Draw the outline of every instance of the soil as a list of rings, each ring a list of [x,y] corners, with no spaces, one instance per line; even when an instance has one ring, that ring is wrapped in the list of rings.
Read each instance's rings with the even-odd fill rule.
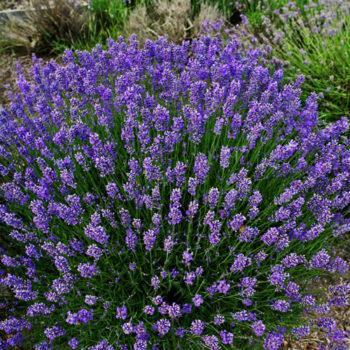
[[[7,91],[12,88],[15,88],[16,82],[16,65],[20,64],[27,78],[30,79],[30,73],[32,65],[32,59],[30,55],[18,56],[13,54],[5,53],[0,53],[0,107],[6,105],[8,102]],[[59,61],[60,57],[47,56],[45,57],[40,57],[45,61],[49,61],[53,59]]]
[[[25,56],[17,57],[13,55],[9,54],[0,54],[0,105],[5,105],[8,101],[6,92],[9,88],[14,86],[16,79],[16,65],[18,62],[22,66],[25,71],[29,70],[31,66],[31,56]]]
[[[286,342],[284,350],[317,350],[322,349],[322,345],[326,349],[330,349],[332,342],[327,335],[319,329],[312,331],[310,335],[300,340],[292,339]],[[346,307],[338,308],[334,308],[328,313],[322,316],[325,317],[330,317],[335,319],[338,328],[344,331],[348,334],[350,334],[350,304]],[[344,283],[350,283],[350,274],[348,274],[340,280],[333,282],[338,284],[342,281]],[[323,280],[317,288],[321,289],[326,290],[326,288],[323,284]],[[347,348],[350,349],[350,339],[348,339]],[[315,318],[313,316],[309,316],[309,319],[313,320]]]

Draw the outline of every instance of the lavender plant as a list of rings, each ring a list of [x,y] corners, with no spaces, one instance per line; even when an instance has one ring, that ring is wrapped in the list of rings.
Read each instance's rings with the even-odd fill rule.
[[[63,65],[35,61],[30,82],[19,72],[17,93],[12,93],[12,103],[1,114],[1,229],[11,248],[1,258],[1,285],[11,290],[16,301],[0,325],[0,330],[5,336],[0,344],[5,349],[23,344],[23,348],[46,349],[240,349],[249,348],[280,349],[288,333],[300,337],[308,334],[310,325],[303,323],[303,310],[322,314],[330,308],[346,305],[350,286],[346,284],[330,287],[331,298],[325,300],[309,291],[309,281],[326,273],[345,273],[349,267],[345,261],[326,252],[331,242],[349,231],[350,158],[349,141],[344,135],[348,129],[348,120],[342,119],[320,130],[317,125],[317,97],[312,93],[304,105],[300,101],[302,77],[287,85],[282,84],[283,71],[272,72],[260,64],[260,51],[254,50],[242,54],[234,40],[224,44],[217,38],[206,37],[179,45],[172,44],[163,39],[146,42],[143,49],[132,36],[130,42],[110,40],[107,51],[97,46],[91,53],[66,51]],[[317,323],[331,338],[338,350],[344,347],[346,335],[331,318],[321,317]]]
[[[350,27],[349,22],[350,2],[342,0],[320,0],[300,1],[294,0],[278,7],[276,3],[261,2],[259,8],[259,20],[257,25],[250,15],[248,9],[254,5],[255,1],[242,3],[240,8],[248,15],[244,16],[242,25],[234,27],[231,34],[238,38],[248,47],[260,47],[285,66],[285,75],[287,79],[293,80],[297,74],[303,74],[306,78],[304,89],[305,96],[314,91],[325,98],[321,101],[322,111],[321,118],[327,121],[332,121],[343,116],[349,117],[349,78],[348,66],[343,63],[349,61],[349,39]]]

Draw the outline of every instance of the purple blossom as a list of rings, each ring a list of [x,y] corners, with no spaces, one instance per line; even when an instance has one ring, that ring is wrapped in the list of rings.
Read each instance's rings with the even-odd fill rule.
[[[93,320],[93,312],[86,309],[82,309],[77,312],[78,313],[73,313],[70,311],[68,311],[66,321],[69,324],[77,325],[81,323],[87,323]]]
[[[323,249],[313,256],[310,262],[311,267],[316,268],[326,268],[330,260],[330,257],[327,252]]]
[[[145,247],[146,250],[149,251],[152,249],[155,243],[157,235],[157,231],[153,229],[146,231],[143,237],[143,239]]]
[[[225,321],[225,317],[221,315],[215,315],[213,323],[216,325],[220,325],[224,323]]]
[[[123,323],[122,327],[122,331],[123,329],[124,334],[128,335],[134,332],[134,327],[132,323],[130,322],[126,322],[128,323]]]
[[[54,327],[49,327],[45,329],[44,333],[47,339],[51,342],[56,338],[59,337],[63,336],[65,334],[65,330],[62,327],[58,326],[52,326]]]
[[[74,350],[78,348],[79,344],[79,340],[78,342],[77,338],[71,338],[68,342],[68,346],[69,344],[70,348]]]
[[[106,340],[103,340],[101,341],[96,345],[89,347],[88,350],[114,350],[113,346],[109,344]]]
[[[179,318],[181,315],[181,309],[179,305],[175,303],[172,303],[172,304],[168,306],[168,313],[169,317],[174,319],[175,318]]]
[[[198,294],[197,294],[192,298],[193,304],[196,306],[194,307],[198,307],[202,304],[203,304],[204,301],[202,296]]]
[[[216,188],[211,188],[208,194],[208,200],[207,198],[208,203],[211,208],[215,208],[217,204],[220,194],[219,190]]]
[[[93,244],[87,247],[86,255],[93,257],[95,260],[99,260],[103,253],[102,249],[97,246],[98,245]]]
[[[91,224],[90,224],[86,227],[85,231],[85,235],[89,238],[101,244],[103,244],[107,243],[109,237],[102,226],[96,225],[98,226],[95,226]]]
[[[265,339],[264,344],[264,349],[269,350],[276,350],[280,349],[284,341],[284,337],[283,334],[276,332],[270,332],[272,333],[268,333]]]
[[[237,312],[236,312],[232,314],[232,317],[236,320],[240,322],[249,321],[254,321],[256,320],[256,316],[254,312],[250,312],[245,310]]]
[[[148,315],[153,315],[155,311],[155,308],[153,306],[147,305],[144,308],[144,313]]]
[[[182,305],[182,313],[185,314],[190,314],[192,311],[192,305],[190,304],[186,304],[188,303]]]
[[[259,320],[252,323],[252,329],[255,335],[259,337],[261,337],[264,333],[266,328],[263,322]]]
[[[284,300],[275,300],[272,305],[272,309],[276,311],[283,312],[285,313],[286,312],[290,309],[290,303],[288,301]]]
[[[117,307],[116,310],[116,316],[114,316],[118,319],[124,320],[127,319],[127,309],[125,305],[124,305],[120,307]]]
[[[224,146],[221,148],[220,157],[220,166],[225,169],[229,167],[231,153],[231,149],[228,147]]]
[[[199,182],[199,183],[203,183],[205,180],[208,174],[209,170],[209,166],[207,156],[201,153],[197,155],[195,159],[194,169],[194,173]]]
[[[181,328],[177,328],[179,329],[176,329],[175,333],[178,337],[182,338],[184,337],[186,332],[185,329]]]
[[[27,308],[27,316],[34,317],[38,315],[48,315],[52,313],[54,311],[55,307],[54,305],[48,306],[46,304],[39,302],[40,303],[35,303],[31,305]]]
[[[238,254],[230,268],[230,271],[233,272],[240,272],[242,271],[247,267],[251,265],[251,259],[245,256],[241,253],[239,254]]]
[[[86,295],[85,298],[85,302],[86,304],[91,306],[95,305],[98,299],[98,297],[91,295]]]
[[[155,327],[158,333],[162,336],[166,335],[169,332],[171,325],[169,320],[163,318],[156,322]]]
[[[203,321],[199,320],[196,320],[192,321],[190,329],[191,329],[191,333],[195,335],[201,335],[203,332],[205,327],[205,323]]]
[[[228,345],[229,345],[233,344],[233,340],[234,338],[233,333],[229,332],[228,332],[224,330],[225,331],[221,331],[220,334],[221,340],[223,344]]]
[[[213,335],[211,336],[203,336],[203,341],[206,347],[211,350],[219,350],[219,341],[217,337]]]
[[[310,327],[308,326],[302,326],[292,329],[292,332],[298,340],[299,339],[308,336],[310,333]]]
[[[215,288],[218,293],[221,293],[225,295],[229,292],[231,286],[230,285],[226,280],[220,280],[215,284]]]
[[[170,253],[175,245],[175,241],[174,241],[172,236],[167,236],[164,241],[164,251],[168,253]]]
[[[193,254],[187,249],[188,250],[184,251],[182,256],[183,258],[182,260],[185,265],[189,266],[191,262],[193,259]]]
[[[79,264],[77,269],[82,277],[86,278],[90,278],[94,277],[97,273],[97,269],[95,265],[93,264],[86,263],[83,263]]]
[[[234,231],[238,231],[243,225],[246,219],[242,214],[236,214],[229,222],[228,224],[229,228],[233,230]]]

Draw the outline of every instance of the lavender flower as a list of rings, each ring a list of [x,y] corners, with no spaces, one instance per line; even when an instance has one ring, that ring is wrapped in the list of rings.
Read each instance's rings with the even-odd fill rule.
[[[301,336],[307,329],[292,329],[304,312],[323,313],[334,306],[346,306],[346,287],[329,288],[329,301],[307,293],[303,282],[318,273],[347,273],[347,263],[322,249],[330,238],[339,239],[348,229],[350,155],[348,135],[348,120],[343,119],[324,127],[318,126],[316,97],[312,95],[303,103],[300,78],[284,86],[282,71],[273,71],[263,63],[265,58],[259,50],[240,51],[237,41],[206,37],[176,45],[162,38],[139,47],[135,36],[129,39],[109,40],[107,49],[98,46],[91,52],[65,52],[63,64],[34,61],[30,82],[19,69],[18,85],[5,109],[0,112],[0,224],[11,249],[0,251],[0,285],[11,292],[14,302],[0,323],[0,331],[6,334],[4,348],[19,347],[21,342],[34,349],[81,348],[95,350],[119,348],[136,350],[196,346],[215,350],[225,347],[245,348],[251,344],[241,335],[248,330],[268,350],[280,349],[286,332]],[[336,342],[342,344],[344,335],[331,320],[321,315],[316,324]]]
[[[205,323],[203,321],[199,320],[196,320],[191,323],[191,332],[195,335],[201,335],[203,332],[205,327]]]

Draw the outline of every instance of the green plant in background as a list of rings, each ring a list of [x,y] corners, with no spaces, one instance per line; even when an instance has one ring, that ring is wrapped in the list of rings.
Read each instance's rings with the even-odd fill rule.
[[[89,50],[97,44],[102,44],[103,46],[109,37],[117,37],[123,33],[123,27],[128,15],[129,10],[126,2],[118,0],[117,1],[101,0],[91,0],[87,11],[88,17],[87,23],[88,29],[86,33],[73,42],[69,48],[78,49],[85,49]],[[64,46],[61,50],[65,48]]]
[[[298,26],[294,26],[290,24],[280,45],[275,47],[273,53],[280,58],[288,62],[285,72],[287,78],[291,79],[297,74],[303,74],[305,77],[304,90],[306,94],[315,91],[323,96],[320,102],[321,117],[327,121],[338,119],[342,116],[350,117],[350,20],[348,16],[339,15],[345,18],[339,20],[342,24],[340,30],[335,30],[327,35],[323,32],[318,32],[300,22]]]
[[[99,33],[100,36],[105,36],[107,37],[117,32],[121,32],[123,29],[124,23],[127,17],[128,9],[124,1],[95,0],[91,0],[90,10],[92,18],[90,25],[91,32],[95,33]]]
[[[217,7],[206,2],[201,4],[198,12],[193,12],[193,8],[190,0],[154,0],[152,5],[147,6],[143,4],[137,5],[130,13],[124,27],[124,31],[125,37],[135,33],[141,43],[148,39],[156,39],[161,36],[166,36],[170,41],[178,43],[184,40],[189,40],[199,36],[202,32],[204,22],[215,23],[224,21],[224,18],[219,11]]]
[[[240,42],[248,46],[259,46],[265,49],[281,63],[285,65],[285,76],[287,80],[293,80],[297,74],[303,74],[305,78],[304,90],[307,95],[314,91],[324,97],[320,101],[320,115],[323,120],[328,121],[338,119],[342,116],[350,116],[350,99],[349,95],[350,87],[350,69],[348,64],[350,57],[350,3],[342,0],[299,0],[287,2],[282,0],[280,1],[247,1],[241,2],[238,8],[246,17],[245,23],[235,29],[234,33]]]
[[[200,12],[201,6],[204,2],[205,3],[209,5],[216,6],[220,12],[228,18],[232,15],[236,7],[237,0],[209,0],[205,1],[201,0],[191,0],[191,4],[193,13],[196,14]]]
[[[236,3],[236,7],[240,12],[242,14],[246,16],[251,26],[257,31],[261,30],[265,19],[267,18],[274,21],[275,13],[291,2],[287,0],[237,0]],[[293,2],[299,10],[303,11],[304,7],[310,0],[297,0]]]
[[[90,7],[91,10],[94,14],[96,19],[100,24],[108,26],[118,24],[122,26],[126,13],[126,7],[124,1],[95,0],[91,0]]]
[[[287,77],[291,79],[297,74],[303,74],[305,78],[304,88],[306,92],[315,91],[324,95],[320,102],[321,113],[326,121],[337,119],[342,116],[349,116],[350,108],[350,67],[348,63],[350,62],[350,19],[347,19],[344,29],[332,36],[326,37],[319,33],[313,33],[309,28],[301,27],[298,28],[299,33],[295,33],[296,29],[292,30],[288,32],[282,46],[274,49],[277,56],[289,62],[286,71]]]
[[[154,2],[153,0],[91,0],[89,4],[88,13],[89,18],[88,21],[88,29],[87,33],[76,40],[72,44],[69,48],[84,50],[90,50],[98,44],[104,46],[108,38],[116,38],[121,35],[128,35],[125,31],[126,24],[130,15],[140,7],[150,8]],[[146,19],[140,18],[142,24]]]

